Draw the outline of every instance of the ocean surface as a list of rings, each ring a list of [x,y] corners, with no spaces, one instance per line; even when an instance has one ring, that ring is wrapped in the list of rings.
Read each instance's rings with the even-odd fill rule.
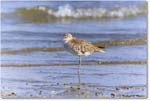
[[[2,1],[1,12],[2,21],[1,22],[1,51],[6,51],[39,48],[52,48],[63,47],[63,43],[62,40],[65,33],[70,32],[76,37],[93,42],[107,41],[118,40],[134,40],[138,38],[143,38],[147,37],[147,3],[144,1],[133,1],[135,2],[127,1],[88,1],[84,2],[78,1],[36,1],[15,1],[17,2],[9,1]],[[117,67],[114,65],[108,65],[110,75],[103,78],[101,83],[98,77],[93,76],[93,80],[88,74],[94,75],[98,71],[102,73],[106,70],[103,64],[101,70],[101,65],[87,66],[83,65],[83,71],[87,77],[92,79],[91,81],[84,77],[83,78],[84,83],[91,84],[113,86],[121,86],[125,85],[129,86],[142,86],[146,87],[146,65],[134,64],[136,65],[118,65]],[[8,54],[6,53],[1,55],[1,64],[5,65],[34,64],[78,64],[78,57],[74,56],[69,53],[65,51],[50,52],[40,51],[35,50],[31,52],[18,52],[14,54]],[[147,61],[147,44],[139,44],[141,45],[121,46],[110,46],[105,48],[106,53],[95,53],[90,56],[86,57],[82,57],[83,63],[89,61]],[[31,77],[38,76],[30,79],[33,80],[39,76],[45,79],[50,73],[44,75],[39,71],[51,71],[55,72],[54,68],[56,68],[56,71],[64,71],[58,68],[62,66],[48,67],[36,67],[36,69],[31,66],[30,68],[22,67],[19,69],[10,65],[11,68],[6,67],[2,69],[2,86],[8,90],[1,88],[2,91],[9,91],[8,88],[19,93],[18,97],[34,97],[28,95],[24,96],[25,92],[21,92],[23,88],[27,88],[24,86],[21,88],[17,88],[20,84],[22,85],[25,75],[27,72],[31,72],[32,75],[28,74],[27,79]],[[67,73],[65,75],[72,75],[75,76],[76,69],[74,65],[73,68],[63,66],[63,69],[66,69],[66,72],[70,72],[69,74]],[[75,83],[71,76],[68,78],[70,79],[65,79],[62,83],[68,83],[72,82]],[[133,71],[142,75],[130,77],[130,72]],[[130,68],[126,71],[126,76],[122,76],[117,74],[118,72],[123,73],[126,69],[126,68]],[[53,74],[57,78],[64,73]],[[67,98],[67,95],[59,95],[60,99],[63,96]],[[143,96],[146,96],[145,89],[142,93]],[[117,83],[113,78],[119,78]],[[36,92],[28,91],[26,92],[34,93],[36,97]],[[49,97],[46,93],[44,98],[50,98]],[[54,78],[49,78],[49,83]],[[34,88],[31,83],[31,89],[35,89]],[[116,74],[115,68],[118,69]],[[125,82],[121,80],[125,78]],[[12,81],[13,85],[9,85]],[[45,84],[40,82],[40,85]],[[11,78],[12,77],[18,77],[18,78]],[[93,70],[87,71],[93,68]],[[19,73],[23,71],[23,74]],[[59,80],[54,82],[59,82],[60,78]],[[50,88],[53,86],[47,86]],[[19,84],[17,80],[17,79],[19,80]],[[107,81],[112,81],[111,83]],[[106,95],[108,95],[109,90]],[[124,70],[120,68],[124,68]],[[104,77],[105,75],[101,76]]]

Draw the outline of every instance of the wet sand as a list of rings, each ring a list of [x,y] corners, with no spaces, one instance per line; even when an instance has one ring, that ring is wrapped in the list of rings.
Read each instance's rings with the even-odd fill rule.
[[[136,65],[141,64],[147,64],[147,62],[145,61],[94,61],[90,60],[92,61],[84,61],[83,60],[82,65],[95,65],[93,64],[98,65],[110,65],[117,64],[115,65],[122,64],[138,64]],[[1,67],[39,67],[43,66],[47,67],[52,66],[62,67],[66,66],[70,66],[79,65],[77,64],[1,64]]]
[[[54,68],[51,66],[48,68],[44,66],[42,67],[35,67],[37,68],[32,67],[28,68],[22,67],[23,68],[12,67],[8,67],[2,68],[2,79],[3,81],[1,85],[2,89],[2,93],[1,94],[2,98],[145,98],[147,97],[146,92],[147,92],[146,87],[147,89],[146,80],[146,65],[144,64],[139,65],[135,64],[129,64],[127,65],[120,64],[116,65],[92,65],[94,66],[83,65],[81,68],[81,82],[80,89],[77,89],[78,82],[77,73],[77,66],[66,66],[62,68],[58,66]]]

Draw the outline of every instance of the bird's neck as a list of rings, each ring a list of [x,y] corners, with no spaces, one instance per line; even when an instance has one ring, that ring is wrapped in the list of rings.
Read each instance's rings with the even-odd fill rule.
[[[73,38],[69,39],[63,41],[66,43],[67,43],[73,39]]]

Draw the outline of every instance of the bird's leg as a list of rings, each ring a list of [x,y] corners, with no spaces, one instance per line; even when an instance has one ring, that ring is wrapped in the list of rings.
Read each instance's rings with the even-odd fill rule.
[[[79,60],[78,73],[78,89],[80,89],[80,72],[81,60],[81,56],[79,56]]]

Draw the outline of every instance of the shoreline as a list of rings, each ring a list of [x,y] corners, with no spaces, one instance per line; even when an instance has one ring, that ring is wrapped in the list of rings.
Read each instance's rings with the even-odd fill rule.
[[[145,38],[139,38],[135,39],[123,40],[115,40],[105,41],[101,41],[93,43],[95,46],[96,44],[96,46],[101,48],[101,47],[116,46],[127,46],[138,45],[142,45],[147,44],[147,39]],[[23,53],[36,52],[38,51],[49,52],[64,51],[64,48],[62,47],[55,47],[55,48],[53,47],[51,48],[26,48],[15,50],[1,50],[1,54],[12,54]]]
[[[120,65],[122,64],[127,65],[127,64],[134,65],[139,64],[140,65],[147,64],[147,62],[145,61],[100,61],[102,62],[98,61],[89,61],[92,63],[85,63],[85,60],[82,65],[113,65],[111,64]],[[68,66],[79,65],[77,64],[1,64],[1,67],[39,67],[46,66],[44,67],[53,66],[58,66],[59,67],[64,66]],[[91,64],[94,63],[96,64]]]

